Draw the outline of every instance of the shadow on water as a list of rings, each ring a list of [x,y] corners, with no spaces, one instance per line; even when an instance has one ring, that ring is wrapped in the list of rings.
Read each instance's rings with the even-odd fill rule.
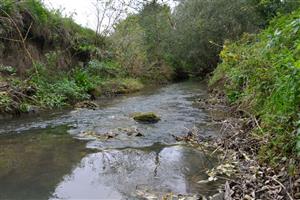
[[[50,114],[26,119],[15,120],[0,124],[0,199],[141,199],[140,193],[150,193],[160,197],[165,193],[172,192],[176,194],[198,194],[211,195],[215,193],[220,183],[199,184],[198,182],[207,178],[205,171],[213,167],[215,163],[214,158],[209,158],[202,152],[188,146],[176,143],[172,135],[184,136],[188,129],[197,125],[203,135],[216,135],[216,127],[208,126],[209,118],[208,113],[193,106],[193,98],[206,95],[205,84],[195,83],[180,83],[158,89],[145,91],[138,94],[100,101],[101,107],[95,110],[84,109]],[[149,111],[155,112],[163,118],[159,123],[150,125],[137,123],[129,116],[135,112],[146,112]],[[102,140],[97,137],[87,138],[82,132],[91,131],[97,136],[110,132],[118,132],[118,137],[107,140]],[[120,129],[138,129],[144,137],[134,137],[126,135]]]

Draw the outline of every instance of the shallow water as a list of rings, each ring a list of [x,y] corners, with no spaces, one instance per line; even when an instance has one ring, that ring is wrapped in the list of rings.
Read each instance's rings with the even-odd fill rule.
[[[197,82],[188,82],[170,85],[163,88],[151,89],[138,94],[99,101],[100,108],[95,110],[82,109],[78,110],[46,113],[35,116],[0,122],[0,199],[141,199],[146,193],[160,198],[165,193],[211,195],[217,192],[218,183],[203,184],[198,182],[207,178],[205,171],[213,167],[215,161],[200,151],[187,145],[176,143],[172,135],[182,136],[186,134],[190,128],[197,126],[203,136],[216,136],[218,129],[210,125],[208,113],[193,106],[193,98],[206,95],[205,84]],[[148,112],[146,111],[156,112],[162,119],[158,124],[140,124],[134,121],[131,116],[133,112]],[[135,133],[127,134],[133,130],[142,133],[143,137],[134,137]],[[115,134],[116,137],[109,139],[103,139],[106,133]]]

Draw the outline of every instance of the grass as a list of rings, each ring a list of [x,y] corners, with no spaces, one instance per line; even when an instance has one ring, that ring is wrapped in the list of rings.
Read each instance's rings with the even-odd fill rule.
[[[41,104],[41,106],[50,107],[50,108],[63,106],[68,104],[72,104],[76,102],[86,100],[100,96],[110,94],[122,94],[136,91],[142,89],[141,84],[138,80],[127,78],[124,76],[118,64],[111,61],[107,61],[101,62],[93,59],[85,68],[77,67],[67,73],[54,74],[50,80],[46,69],[42,70],[41,77],[33,77],[32,82],[38,89],[37,96],[38,100]]]
[[[20,97],[14,95],[14,93],[6,92],[0,92],[0,112],[4,113],[21,112],[28,112],[32,106],[36,106],[47,109],[60,108],[65,106],[72,105],[80,101],[88,100],[102,96],[107,96],[130,93],[138,91],[142,89],[143,85],[140,80],[129,77],[122,73],[121,69],[118,64],[111,61],[107,61],[101,62],[93,60],[84,68],[80,67],[77,67],[68,72],[62,71],[58,73],[54,73],[53,68],[47,66],[41,63],[37,65],[38,75],[34,74],[26,81],[22,81],[19,77],[2,78],[2,82],[7,84],[15,91],[22,93]],[[27,95],[27,88],[34,88],[34,93]]]
[[[300,9],[289,15],[278,17],[271,22],[269,27],[257,35],[253,35],[245,34],[243,38],[239,41],[234,43],[226,42],[221,53],[222,62],[215,71],[210,83],[211,87],[216,87],[224,91],[229,102],[236,105],[255,116],[259,119],[263,133],[254,130],[253,133],[260,137],[265,138],[269,141],[261,148],[260,156],[262,160],[275,164],[283,158],[291,158],[300,154],[300,132],[299,128],[300,114],[300,19]]]

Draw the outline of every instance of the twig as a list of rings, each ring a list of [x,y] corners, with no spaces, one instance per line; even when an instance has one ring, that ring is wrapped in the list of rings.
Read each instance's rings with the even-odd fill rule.
[[[257,127],[258,127],[262,134],[263,133],[264,133],[263,129],[262,129],[257,120],[255,116],[252,115],[248,112],[244,110],[239,108],[238,110],[243,112],[247,114],[255,123]]]
[[[24,43],[27,39],[29,33],[32,27],[33,23],[32,21],[29,27],[23,40]]]
[[[268,178],[270,178],[279,184],[286,192],[286,193],[290,200],[295,200],[293,198],[289,193],[285,186],[279,181],[275,178],[273,177],[268,176]]]
[[[18,43],[23,41],[20,40],[7,38],[5,37],[1,37],[0,35],[0,39],[6,40],[14,42],[18,42]]]
[[[230,186],[228,180],[225,185],[225,190],[224,199],[227,200],[232,200],[231,195],[231,191]]]

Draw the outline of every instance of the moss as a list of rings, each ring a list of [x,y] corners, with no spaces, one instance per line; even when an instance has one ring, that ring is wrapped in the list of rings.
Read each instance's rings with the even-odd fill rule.
[[[126,78],[116,78],[114,79],[109,79],[105,81],[104,81],[91,92],[95,97],[98,97],[104,95],[108,96],[122,94],[127,94],[137,92],[143,89],[145,87],[144,86],[138,79]]]
[[[156,123],[160,121],[162,119],[154,113],[153,112],[149,112],[147,113],[136,113],[133,115],[133,119],[136,121],[143,123]]]

